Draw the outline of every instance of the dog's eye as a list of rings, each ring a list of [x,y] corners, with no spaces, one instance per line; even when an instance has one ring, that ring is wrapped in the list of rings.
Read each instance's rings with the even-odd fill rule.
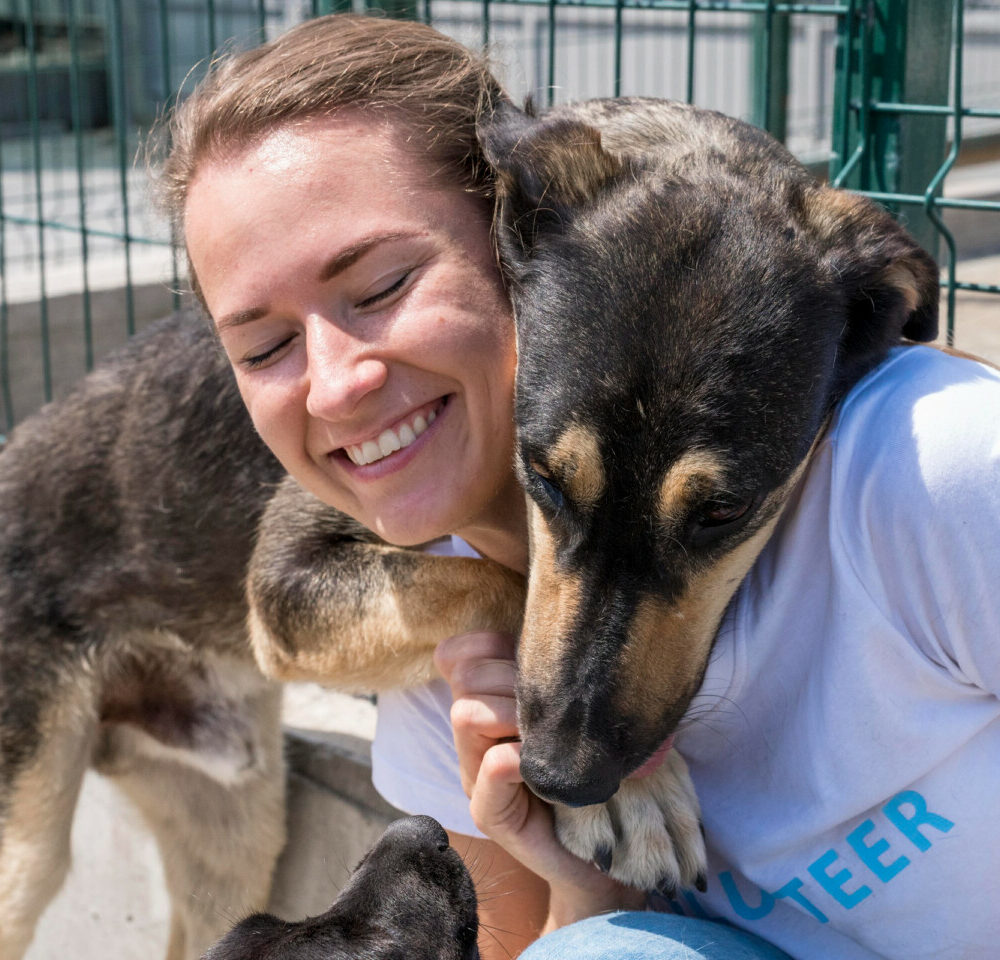
[[[701,527],[712,527],[730,524],[744,517],[751,508],[751,500],[729,501],[712,501],[705,505],[698,516],[697,521]]]
[[[543,491],[551,506],[554,510],[559,511],[564,507],[565,503],[564,495],[554,481],[534,463],[530,464],[532,473],[537,482],[537,486]]]
[[[538,474],[538,478],[541,486],[552,505],[557,511],[563,508],[565,502],[563,494],[555,484],[549,479]]]
[[[706,546],[736,529],[750,516],[755,502],[753,498],[745,499],[714,498],[705,502],[692,518],[691,537],[694,543],[700,546]]]

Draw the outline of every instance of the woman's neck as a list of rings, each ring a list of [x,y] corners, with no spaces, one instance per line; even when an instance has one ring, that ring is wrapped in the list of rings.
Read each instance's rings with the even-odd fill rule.
[[[515,482],[493,500],[488,514],[455,531],[456,535],[462,538],[485,557],[525,575],[528,569],[527,511],[524,493],[519,484]]]

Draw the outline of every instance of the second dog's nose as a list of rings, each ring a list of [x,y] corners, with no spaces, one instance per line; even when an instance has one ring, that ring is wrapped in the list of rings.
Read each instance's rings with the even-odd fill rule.
[[[418,815],[404,818],[393,822],[386,830],[386,836],[391,835],[394,841],[408,841],[419,846],[433,847],[439,852],[446,850],[449,845],[447,833],[439,823],[434,818],[423,815]]]

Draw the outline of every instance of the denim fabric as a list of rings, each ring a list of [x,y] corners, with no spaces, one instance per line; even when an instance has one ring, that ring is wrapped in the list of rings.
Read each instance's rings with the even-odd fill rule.
[[[621,912],[591,918],[560,929],[540,939],[521,954],[521,960],[790,960],[788,955],[757,937],[724,924],[699,919],[652,912]]]

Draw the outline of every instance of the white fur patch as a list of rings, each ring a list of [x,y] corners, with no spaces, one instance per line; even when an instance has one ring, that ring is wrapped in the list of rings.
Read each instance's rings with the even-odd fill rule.
[[[602,850],[612,852],[610,875],[624,884],[643,890],[691,887],[705,871],[706,855],[700,827],[700,808],[685,762],[675,750],[670,750],[662,766],[648,777],[623,781],[619,790],[607,804],[573,808],[557,805],[555,809],[557,836],[568,850],[585,860],[594,860]]]

